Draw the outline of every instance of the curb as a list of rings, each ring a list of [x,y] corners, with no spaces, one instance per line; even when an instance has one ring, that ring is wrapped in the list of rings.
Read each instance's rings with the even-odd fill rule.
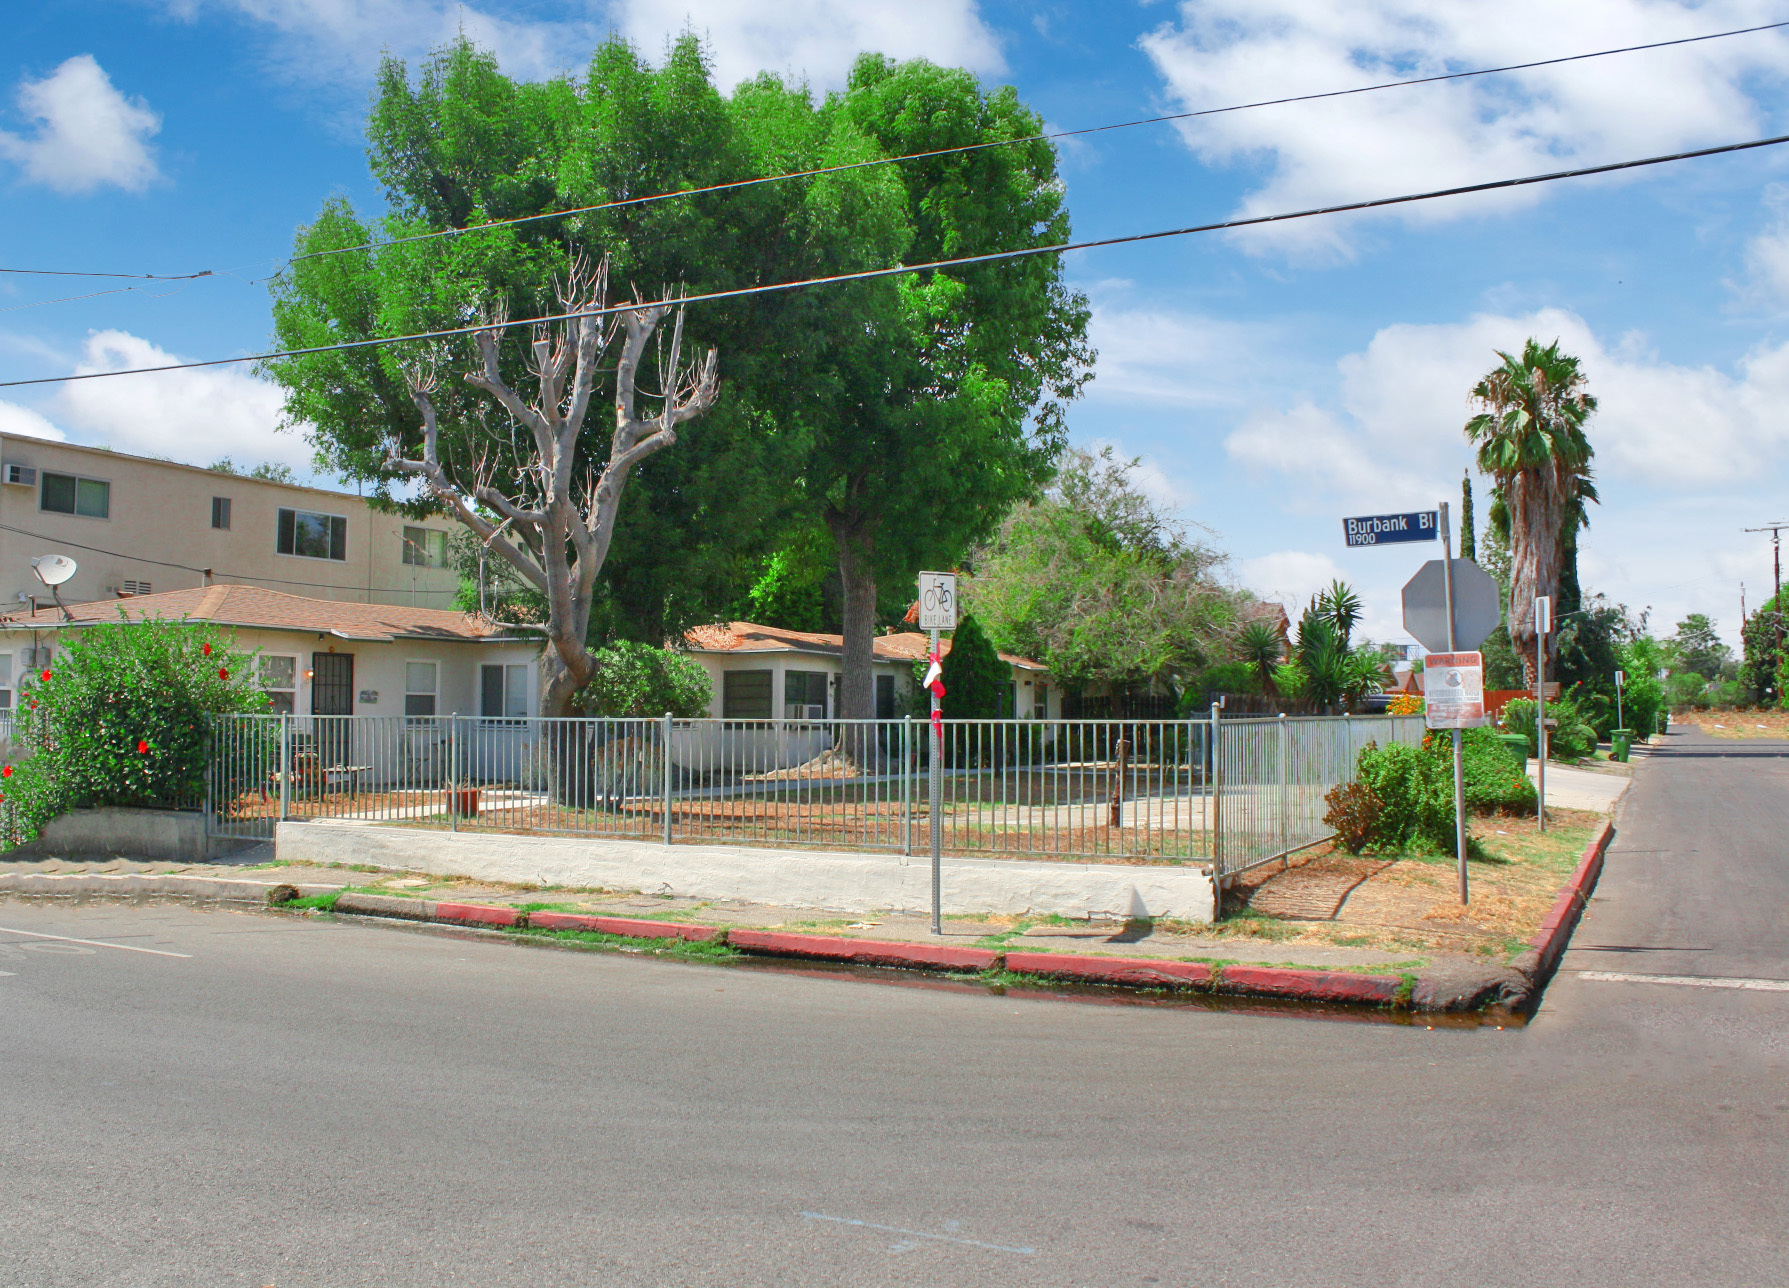
[[[711,942],[724,939],[726,934],[721,928],[702,925],[588,915],[545,912],[527,913],[527,924],[530,928],[583,930],[636,938],[676,938],[692,942]]]
[[[1580,864],[1557,898],[1530,944],[1529,952],[1522,954],[1514,965],[1532,978],[1537,989],[1549,979],[1563,954],[1599,879],[1606,851],[1613,834],[1612,821],[1605,820],[1584,851]]]
[[[90,894],[109,896],[166,895],[261,903],[271,902],[270,893],[282,887],[298,891],[296,897],[324,895],[342,888],[338,885],[305,884],[297,887],[284,882],[208,876],[156,875],[138,873],[116,874],[27,872],[0,874],[0,893],[67,896]]]

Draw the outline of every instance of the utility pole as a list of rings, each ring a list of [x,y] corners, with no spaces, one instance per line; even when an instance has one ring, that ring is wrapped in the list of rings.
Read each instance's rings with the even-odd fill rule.
[[[1783,650],[1783,637],[1784,631],[1781,598],[1781,576],[1780,535],[1782,530],[1789,526],[1789,521],[1782,521],[1744,530],[1749,533],[1771,532],[1773,544],[1773,576],[1774,590],[1772,604],[1774,609],[1776,653],[1780,663]],[[1742,605],[1741,634],[1743,639],[1745,623]]]

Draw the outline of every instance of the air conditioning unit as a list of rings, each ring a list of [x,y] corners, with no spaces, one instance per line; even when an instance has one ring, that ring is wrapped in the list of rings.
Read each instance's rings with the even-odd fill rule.
[[[4,468],[4,482],[8,484],[35,487],[37,480],[37,471],[35,467],[16,463],[5,463]]]
[[[805,708],[805,715],[808,720],[823,721],[826,716],[826,708],[824,704],[808,704]]]

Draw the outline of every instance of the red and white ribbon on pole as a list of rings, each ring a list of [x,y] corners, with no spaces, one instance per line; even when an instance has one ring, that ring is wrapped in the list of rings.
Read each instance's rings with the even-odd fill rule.
[[[946,690],[942,680],[941,654],[938,650],[929,655],[929,665],[922,682],[924,687],[928,689],[937,701],[934,706],[930,717],[934,728],[935,736],[941,740],[942,736],[942,714],[940,704],[945,695]]]

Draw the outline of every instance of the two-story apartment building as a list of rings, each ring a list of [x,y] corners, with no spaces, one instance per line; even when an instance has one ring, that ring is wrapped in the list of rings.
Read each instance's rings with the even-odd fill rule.
[[[446,558],[451,522],[437,517],[419,522],[375,511],[363,498],[339,492],[262,480],[97,448],[15,435],[0,435],[0,614],[49,602],[51,594],[31,571],[34,557],[67,554],[79,569],[59,593],[68,604],[191,588],[218,582],[255,585],[311,598],[449,609],[459,580]]]

